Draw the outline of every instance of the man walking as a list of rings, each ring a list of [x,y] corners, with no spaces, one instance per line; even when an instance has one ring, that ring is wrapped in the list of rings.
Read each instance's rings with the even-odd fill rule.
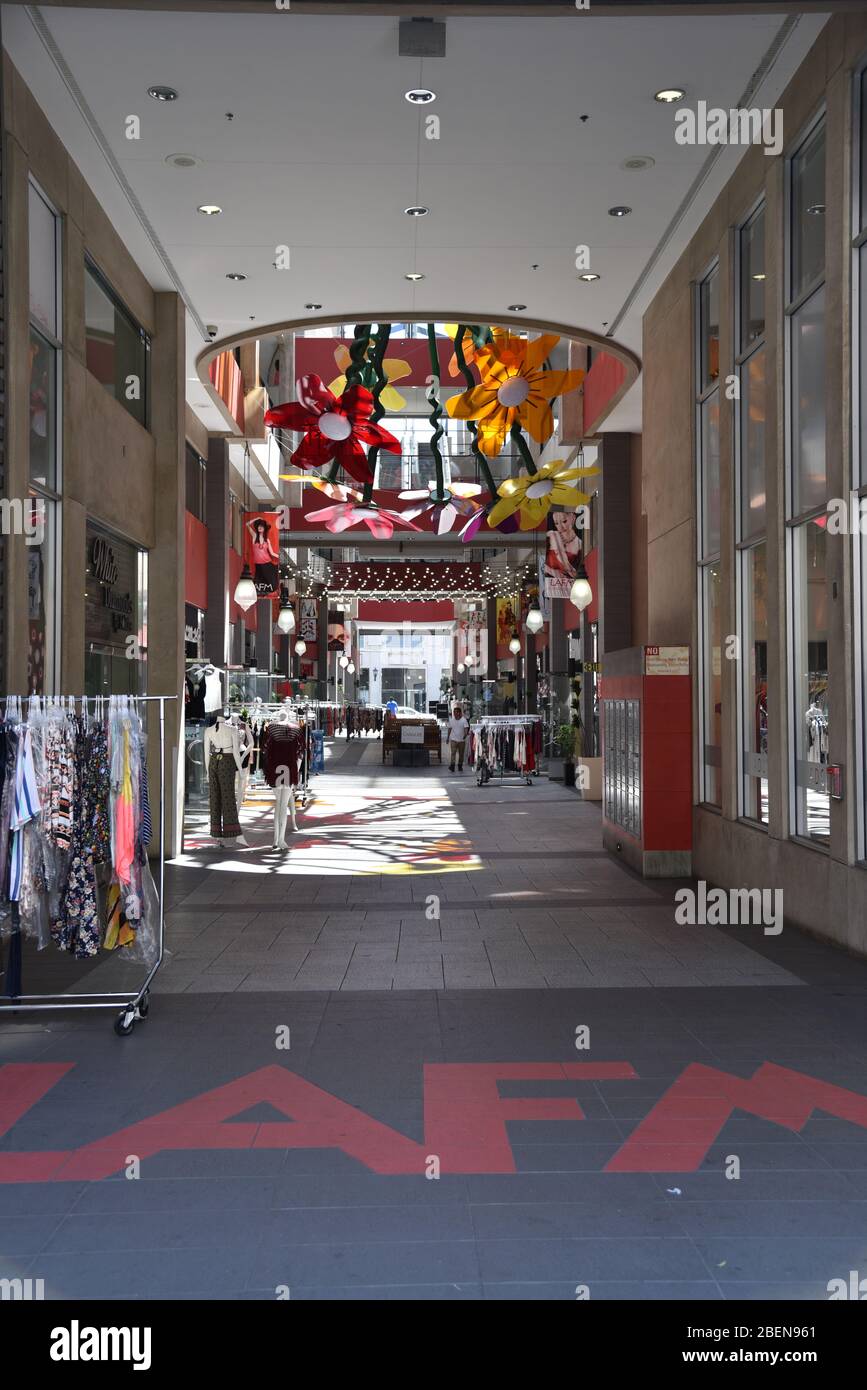
[[[450,771],[454,774],[456,757],[458,761],[458,771],[463,772],[463,766],[466,740],[469,727],[467,719],[463,715],[463,711],[461,705],[456,705],[449,721],[447,738],[450,756]]]

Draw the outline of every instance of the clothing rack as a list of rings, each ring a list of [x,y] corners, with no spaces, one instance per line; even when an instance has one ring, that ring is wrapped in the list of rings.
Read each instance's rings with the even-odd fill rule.
[[[262,718],[263,722],[279,721],[281,717],[285,718],[287,714],[297,717],[300,721],[309,722],[308,716],[315,711],[316,702],[294,702],[287,697],[278,702],[267,702],[257,698],[251,701],[231,702],[226,706],[231,715],[239,715],[245,712],[250,720]],[[309,728],[303,741],[301,763],[299,767],[299,786],[294,788],[296,803],[305,809],[311,798],[309,785],[310,769]]]
[[[516,730],[543,723],[541,715],[491,715],[472,722],[469,729],[476,741],[485,730],[492,727]],[[539,768],[536,754],[534,752],[534,766],[530,769],[507,771],[505,767],[505,761],[501,760],[498,765],[499,784],[503,785],[507,781],[519,781],[528,786],[533,786],[533,778],[539,776]],[[477,761],[474,748],[473,752],[474,764],[477,770],[477,786],[486,786],[497,773],[497,765],[491,766],[484,752]]]
[[[165,952],[165,703],[177,700],[178,696],[99,696],[41,697],[6,697],[6,710],[8,714],[11,701],[17,701],[17,709],[26,723],[25,711],[31,698],[42,698],[47,709],[56,706],[74,709],[76,701],[81,704],[83,714],[92,700],[95,712],[108,707],[111,699],[126,699],[136,711],[139,704],[154,703],[159,705],[160,752],[159,843],[159,883],[158,890],[159,912],[157,936],[158,947],[156,959],[149,968],[144,982],[137,991],[103,991],[92,994],[78,994],[71,1003],[70,996],[65,994],[27,995],[0,995],[0,1018],[5,1013],[63,1010],[114,1009],[121,1000],[122,1006],[114,1025],[114,1031],[121,1037],[131,1033],[136,1022],[148,1016],[150,987],[162,963]]]

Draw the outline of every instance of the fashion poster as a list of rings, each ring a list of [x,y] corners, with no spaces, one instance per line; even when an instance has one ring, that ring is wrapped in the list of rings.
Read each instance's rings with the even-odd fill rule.
[[[545,563],[545,593],[548,598],[568,598],[579,568],[582,554],[581,511],[553,510],[548,515]]]
[[[279,514],[275,512],[247,512],[245,516],[245,560],[252,572],[258,597],[269,597],[279,592]]]
[[[497,646],[507,646],[518,624],[517,607],[517,600],[513,597],[506,597],[496,599],[497,610]]]
[[[317,614],[317,604],[315,599],[306,598],[301,600],[300,613],[300,626],[299,635],[308,645],[317,643],[318,637]]]

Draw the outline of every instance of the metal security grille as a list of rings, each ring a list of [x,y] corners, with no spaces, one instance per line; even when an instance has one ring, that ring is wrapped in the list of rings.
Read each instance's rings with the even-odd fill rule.
[[[637,839],[641,839],[641,809],[640,704],[638,700],[609,699],[603,701],[603,798],[605,818],[623,829]]]

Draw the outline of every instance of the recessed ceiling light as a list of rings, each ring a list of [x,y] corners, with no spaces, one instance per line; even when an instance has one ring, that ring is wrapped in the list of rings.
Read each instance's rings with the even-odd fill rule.
[[[641,155],[629,157],[622,161],[619,167],[624,171],[635,172],[651,168],[655,165],[654,157]]]
[[[214,216],[222,213],[222,209],[219,205],[213,204],[205,204],[198,206],[197,211],[206,216]]]
[[[608,215],[615,218],[621,218],[631,214],[632,209],[625,205],[617,205],[608,209]]]
[[[579,280],[587,283],[591,283],[597,281],[601,278],[598,273],[590,272],[584,272],[578,276]]]
[[[683,99],[685,95],[685,89],[673,87],[658,90],[654,95],[654,100],[663,104],[671,104]]]
[[[319,310],[323,307],[321,303],[310,302],[305,304],[305,308],[310,311],[314,311]]]
[[[755,281],[761,282],[765,281],[766,277],[765,273],[756,273],[751,277]]]
[[[148,95],[153,99],[160,102],[172,102],[178,99],[178,92],[171,87],[159,85],[155,85],[148,88]]]
[[[436,99],[436,94],[429,89],[421,88],[411,89],[405,93],[405,99],[412,104],[428,104],[432,102]]]
[[[404,277],[407,281],[416,282],[423,280],[425,277],[423,273],[417,272],[406,273]]]
[[[826,205],[820,203],[816,203],[807,207],[807,214],[815,216],[824,215],[826,211]]]
[[[232,281],[245,281],[248,277],[242,273],[227,273],[226,278]]]
[[[165,162],[178,168],[189,168],[194,167],[201,163],[201,160],[194,156],[184,153],[176,153],[166,157]]]
[[[429,214],[429,207],[417,205],[419,206],[411,206],[404,209],[405,215],[412,217],[421,217]]]
[[[508,312],[520,312],[526,310],[527,305],[522,303],[515,303],[508,306]]]

